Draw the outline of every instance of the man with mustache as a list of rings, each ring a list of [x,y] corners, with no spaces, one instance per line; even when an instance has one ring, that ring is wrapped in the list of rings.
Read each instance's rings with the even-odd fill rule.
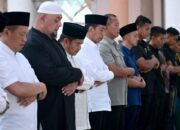
[[[62,46],[58,43],[54,37],[58,30],[61,25],[61,21],[62,17],[61,10],[58,4],[54,2],[50,1],[46,1],[41,4],[37,12],[37,18],[34,27],[30,31],[28,37],[27,43],[22,52],[27,58],[34,69],[36,74],[40,81],[46,82],[48,92],[47,97],[44,101],[40,101],[38,105],[38,119],[39,123],[41,123],[43,130],[75,130],[75,102],[74,93],[78,85],[79,85],[83,82],[83,78],[81,70],[77,68],[73,68],[71,64],[68,60],[65,51]]]

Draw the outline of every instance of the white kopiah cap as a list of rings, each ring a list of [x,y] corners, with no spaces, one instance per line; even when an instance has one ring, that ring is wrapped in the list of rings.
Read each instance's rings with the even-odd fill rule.
[[[55,2],[51,1],[46,1],[42,3],[39,7],[38,12],[37,10],[38,13],[53,14],[61,14],[61,9],[59,5]]]

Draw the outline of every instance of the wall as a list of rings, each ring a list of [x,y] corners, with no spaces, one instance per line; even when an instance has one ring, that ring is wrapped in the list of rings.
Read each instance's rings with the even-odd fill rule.
[[[179,18],[180,13],[179,15],[180,9],[180,5],[179,7],[180,3],[180,0],[164,0],[164,2],[165,6],[164,4],[164,9],[165,13],[164,11],[165,16],[164,21],[165,19],[164,23],[166,28],[170,27],[174,27],[178,29],[180,32],[180,16]]]

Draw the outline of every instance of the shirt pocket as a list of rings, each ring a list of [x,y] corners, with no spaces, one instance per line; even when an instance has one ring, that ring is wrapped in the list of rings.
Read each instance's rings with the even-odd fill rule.
[[[119,50],[119,52],[115,50],[112,50],[112,52],[116,65],[120,66],[121,67],[125,67],[126,66],[124,60],[123,55]]]

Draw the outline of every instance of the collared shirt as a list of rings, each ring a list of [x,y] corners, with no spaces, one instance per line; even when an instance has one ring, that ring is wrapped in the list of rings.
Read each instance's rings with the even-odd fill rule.
[[[87,100],[88,102],[87,95],[87,90],[88,90],[93,86],[94,82],[93,78],[92,77],[88,77],[85,71],[80,64],[77,59],[73,56],[66,52],[68,60],[69,60],[73,67],[78,68],[80,68],[83,74],[84,78],[83,84],[77,88],[79,90],[84,92],[76,93],[75,94],[75,107],[76,117],[75,115],[76,121],[76,128],[77,130],[81,130],[90,129],[91,127],[90,128],[89,118],[88,109],[88,105]]]
[[[81,49],[75,57],[80,61],[83,67],[86,71],[88,76],[89,76],[93,77],[95,81],[97,81],[104,82],[104,83],[88,91],[88,100],[89,112],[102,111],[110,111],[111,109],[111,104],[108,92],[108,87],[107,82],[112,79],[113,79],[114,75],[113,72],[109,71],[108,67],[107,67],[103,61],[101,56],[100,55],[99,48],[98,44],[96,44],[87,37],[84,40],[84,41],[83,45]]]
[[[4,89],[10,85],[18,81],[23,82],[34,83],[39,82],[34,72],[26,58],[20,53],[15,53],[7,46],[4,43],[0,42],[0,83],[2,84],[3,88]],[[18,102],[17,104],[18,98],[10,93],[11,92],[6,91],[8,99],[9,99],[10,107],[7,111],[3,116],[2,120],[0,122],[0,130],[36,130],[37,128],[37,101],[32,102],[31,104],[25,107],[24,106],[20,106]]]
[[[133,48],[133,52],[135,55],[136,60],[137,60],[142,57],[143,58],[147,60],[150,60],[152,58],[152,54],[149,47],[147,42],[143,40],[139,40],[138,43],[138,45],[137,46]],[[154,94],[154,88],[156,87],[155,82],[156,78],[154,77],[156,77],[154,71],[154,69],[153,69],[150,71],[145,73],[141,73],[141,75],[145,81],[146,82],[146,86],[143,90],[142,88],[142,94],[145,95],[149,95]]]
[[[80,90],[88,90],[92,87],[94,83],[94,79],[92,77],[88,76],[87,75],[85,69],[83,69],[82,65],[78,62],[77,58],[76,58],[68,53],[66,51],[67,57],[73,67],[81,69],[82,72],[84,77],[84,81],[82,85],[80,87],[79,85],[77,89]]]
[[[156,94],[159,96],[163,95],[164,93],[165,95],[165,82],[167,82],[163,80],[169,80],[166,78],[167,79],[163,79],[163,72],[162,74],[160,66],[162,65],[161,61],[160,57],[161,59],[159,52],[160,54],[160,50],[155,48],[151,45],[149,45],[149,49],[150,48],[152,54],[159,60],[160,64],[159,68],[154,70],[156,78],[155,82],[156,86],[154,89]]]
[[[140,75],[136,62],[135,57],[132,51],[132,50],[129,49],[123,45],[122,45],[120,49],[120,52],[121,50],[124,56],[124,60],[127,66],[130,67],[134,68],[135,70],[135,74],[133,75],[138,76]],[[141,89],[139,88],[128,88],[128,106],[135,105],[141,105]]]
[[[104,61],[107,65],[113,63],[114,63],[119,67],[126,67],[125,63],[124,62],[123,55],[119,50],[117,45],[114,40],[112,40],[109,38],[105,36],[101,42],[100,45],[100,53]],[[127,78],[119,79],[115,77],[114,79],[109,82],[109,86],[108,88],[112,104],[112,106],[125,105],[127,105]]]

